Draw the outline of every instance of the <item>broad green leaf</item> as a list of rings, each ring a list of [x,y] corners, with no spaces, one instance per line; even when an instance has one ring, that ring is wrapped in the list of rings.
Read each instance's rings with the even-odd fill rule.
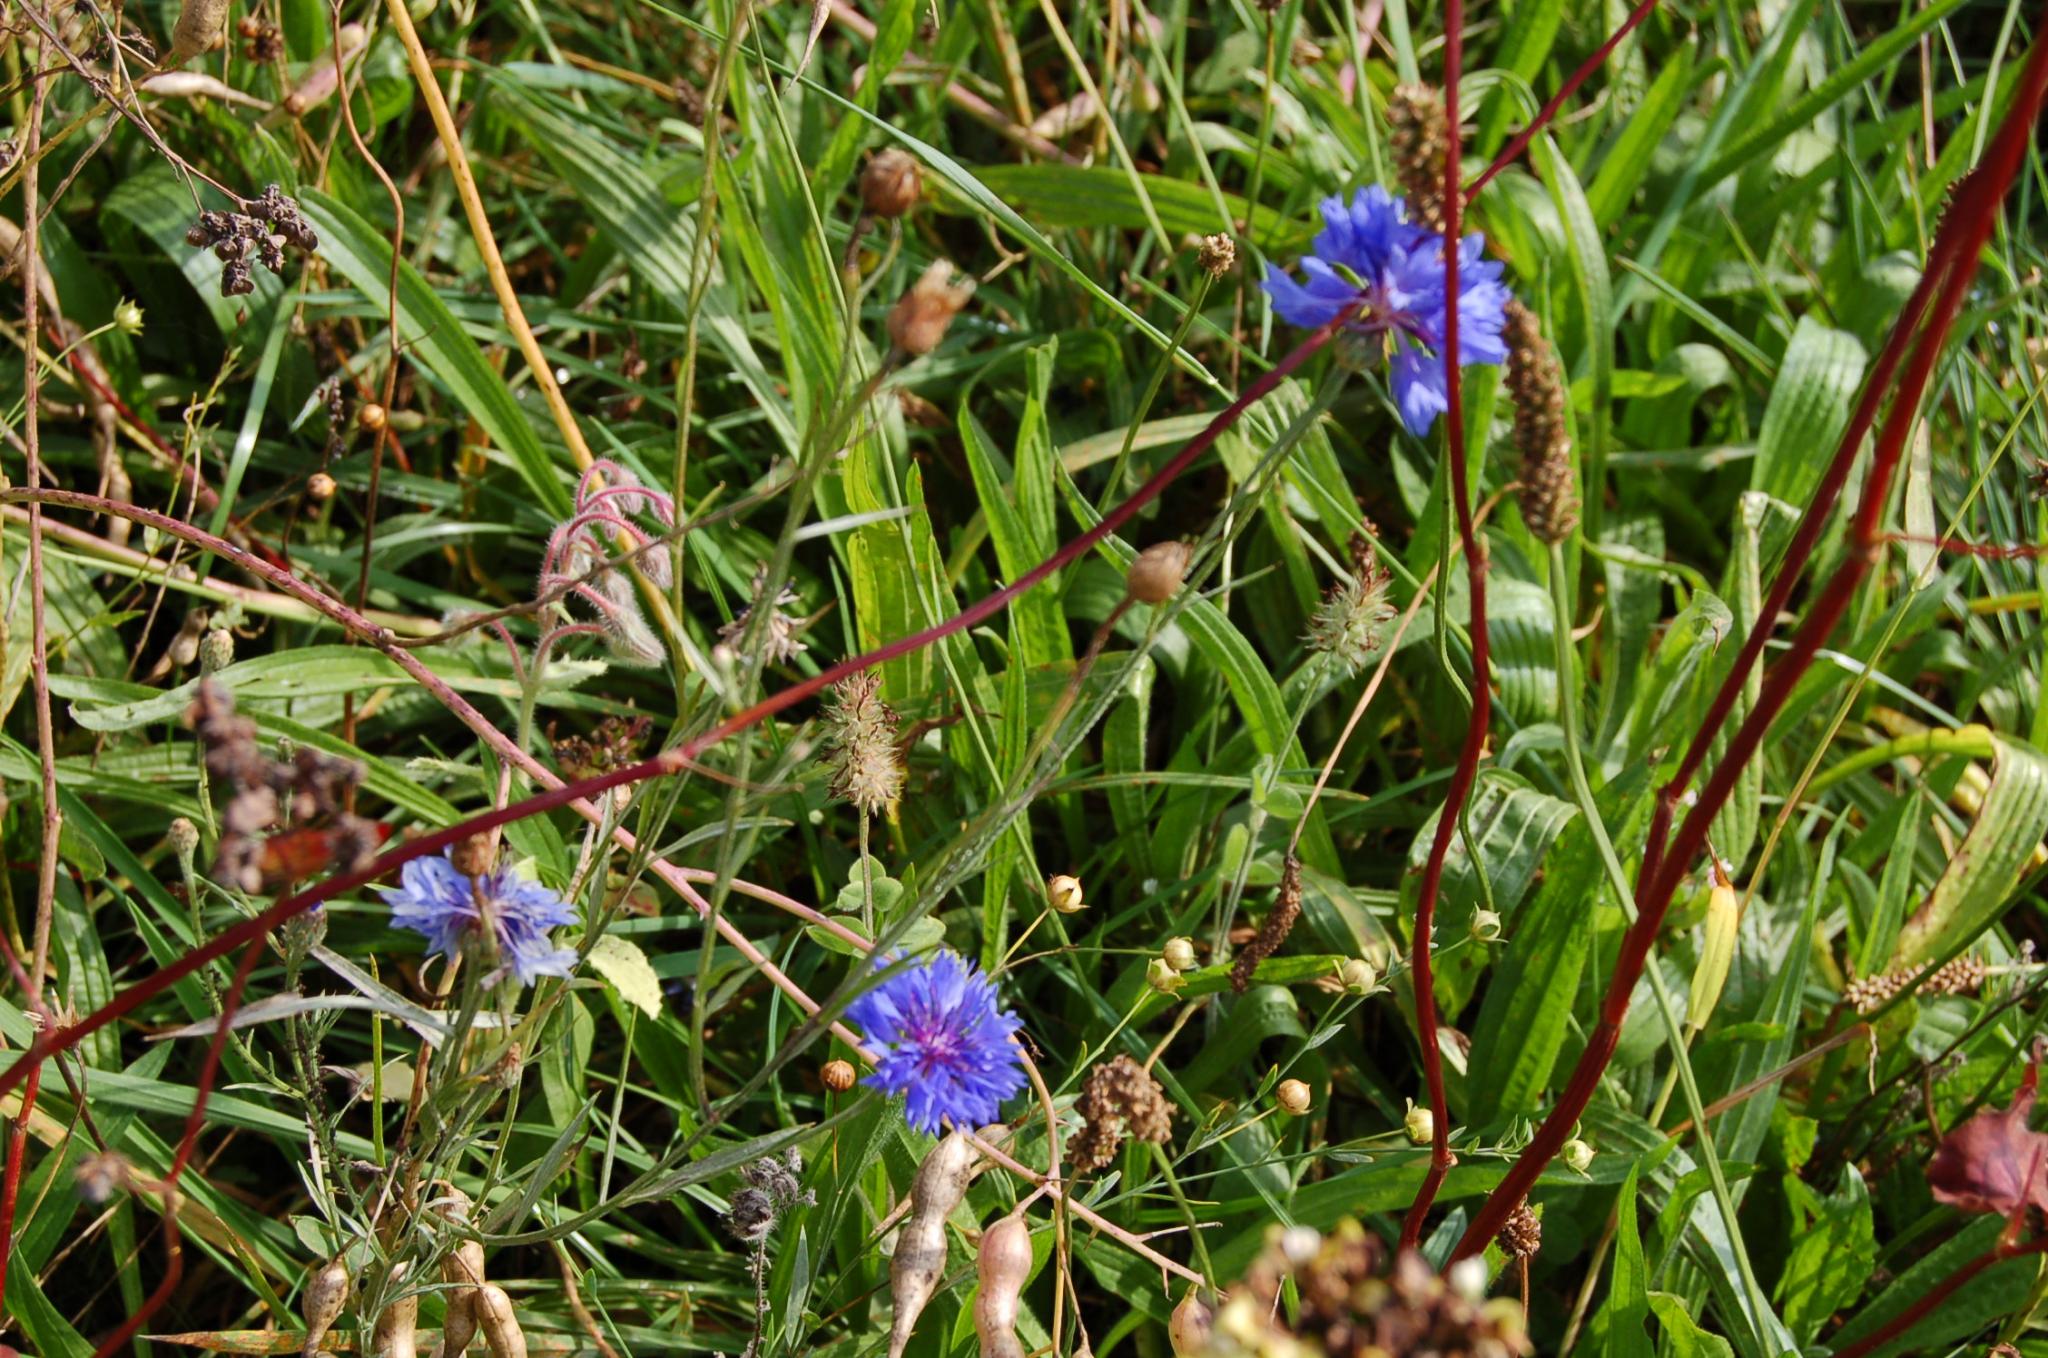
[[[1923,903],[1901,929],[1892,966],[1918,966],[1963,948],[1999,918],[2010,903],[2013,891],[2036,856],[2044,834],[2048,834],[2048,758],[2016,737],[1993,735],[1997,753],[1988,786],[1972,827]]]
[[[1821,1200],[1794,1177],[1787,1189],[1811,1197],[1812,1218],[1797,1231],[1775,1294],[1788,1328],[1805,1343],[1814,1340],[1833,1313],[1855,1300],[1865,1289],[1877,1258],[1871,1205],[1862,1176],[1853,1164],[1844,1166],[1837,1193]]]
[[[1637,1221],[1637,1168],[1632,1166],[1616,1200],[1615,1211],[1617,1226],[1608,1300],[1606,1332],[1608,1358],[1652,1358],[1653,1350],[1645,1328],[1649,1312],[1646,1269]]]
[[[1810,315],[1802,317],[1785,352],[1759,429],[1750,487],[1788,504],[1805,505],[1817,487],[1830,451],[1838,444],[1864,371],[1865,351],[1852,335],[1831,328]]]
[[[1694,59],[1691,44],[1681,44],[1666,62],[1639,106],[1626,118],[1601,161],[1585,196],[1594,222],[1603,230],[1618,221],[1651,169],[1656,151],[1683,108],[1692,88]]]

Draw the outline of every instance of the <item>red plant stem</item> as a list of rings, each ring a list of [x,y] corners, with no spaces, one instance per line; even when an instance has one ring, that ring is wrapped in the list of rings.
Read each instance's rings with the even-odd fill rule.
[[[194,1151],[227,1038],[253,966],[264,949],[260,936],[247,945],[222,1003],[220,1016],[195,1088],[194,1101],[172,1164],[161,1183],[166,1248],[170,1259],[164,1277],[141,1307],[96,1348],[93,1358],[110,1358],[124,1348],[170,1297],[182,1279],[182,1247],[177,1221],[177,1184]]]
[[[27,1129],[39,1093],[40,1073],[39,1067],[24,1085],[21,1108],[10,1130],[4,1178],[0,1183],[0,1221],[9,1228],[0,1232],[0,1289],[4,1286],[11,1260],[14,1234],[12,1227],[17,1205],[20,1179],[26,1151]]]
[[[1978,257],[1995,224],[1997,210],[2018,169],[2048,87],[2048,14],[2044,16],[2011,108],[1983,161],[1962,186],[1937,238],[1936,255],[1948,260],[1932,307],[1907,305],[1885,350],[1905,352],[1900,332],[1909,331],[1920,309],[1931,312],[1889,406],[1855,517],[1853,550],[1814,600],[1785,657],[1767,673],[1755,707],[1744,719],[1665,853],[1648,855],[1638,875],[1637,916],[1625,935],[1596,1025],[1560,1099],[1511,1169],[1473,1218],[1452,1259],[1467,1257],[1484,1249],[1563,1144],[1587,1106],[1612,1056],[1633,990],[1646,964],[1669,903],[1749,759],[1883,550],[1881,523],[1890,483],[1944,341],[1977,269]],[[1866,422],[1851,421],[1825,478],[1838,486],[1859,451]],[[1650,845],[1659,845],[1682,782],[1675,779],[1660,796]],[[1858,406],[1874,408],[1893,366],[1880,361]],[[1717,704],[1693,742],[1696,753],[1713,738],[1729,707]],[[1789,558],[1770,597],[1781,601],[1790,592],[1787,578],[1802,562]],[[1801,533],[1827,515],[1811,507]],[[1762,630],[1776,614],[1767,602],[1757,627]],[[1729,683],[1739,683],[1746,667],[1740,658]]]
[[[2008,1244],[2002,1241],[1991,1250],[1967,1262],[1922,1295],[1897,1316],[1865,1337],[1835,1351],[1834,1358],[1861,1358],[1904,1333],[1935,1310],[1938,1306],[1980,1273],[1995,1264],[2026,1255],[2048,1252],[2048,1235],[2022,1244]]]
[[[22,1085],[30,1070],[126,1014],[201,967],[264,936],[286,920],[326,900],[372,883],[406,862],[442,850],[460,840],[613,788],[681,770],[714,744],[792,706],[842,678],[919,649],[975,625],[1106,538],[1166,488],[1248,410],[1330,341],[1338,322],[1315,331],[1251,385],[1127,500],[1031,571],[950,618],[920,632],[843,661],[752,706],[696,738],[653,759],[548,791],[397,845],[363,867],[345,872],[284,898],[139,981],[69,1027],[43,1033],[0,1074],[0,1096]],[[96,508],[102,500],[72,492],[0,490],[0,502],[15,500]],[[223,558],[263,576],[262,563],[238,548]],[[139,508],[124,507],[125,515],[139,522],[184,525]]]
[[[1472,667],[1469,715],[1462,748],[1442,807],[1419,891],[1411,950],[1411,976],[1418,1038],[1432,1120],[1430,1166],[1403,1222],[1400,1240],[1403,1250],[1417,1247],[1424,1220],[1455,1159],[1449,1148],[1450,1118],[1439,1039],[1439,1020],[1433,992],[1433,927],[1447,857],[1484,752],[1489,726],[1490,663],[1485,591],[1486,563],[1474,523],[1462,413],[1460,345],[1459,252],[1463,200],[1457,190],[1462,136],[1457,113],[1462,59],[1462,0],[1446,0],[1445,98],[1449,141],[1446,152],[1444,226],[1445,306],[1446,458],[1468,584]]]
[[[1465,191],[1465,200],[1469,202],[1499,173],[1520,156],[1531,142],[1554,118],[1563,105],[1590,76],[1600,69],[1624,39],[1645,20],[1656,7],[1658,0],[1640,0],[1623,22],[1559,88],[1541,108],[1533,120],[1512,138],[1491,163]],[[1454,103],[1451,107],[1451,122],[1456,123],[1456,109]]]

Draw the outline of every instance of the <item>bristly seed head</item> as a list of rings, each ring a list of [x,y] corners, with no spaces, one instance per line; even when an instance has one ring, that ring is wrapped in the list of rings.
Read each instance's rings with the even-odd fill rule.
[[[876,815],[899,798],[905,777],[896,743],[897,715],[880,697],[880,678],[872,671],[864,671],[847,677],[829,691],[826,719],[830,730],[832,773],[830,787],[833,795],[854,804],[864,815]]]
[[[750,592],[751,602],[720,629],[720,639],[736,645],[747,632],[757,610],[765,605],[767,609],[760,622],[761,657],[765,664],[783,664],[806,651],[806,646],[799,638],[805,620],[784,610],[801,605],[799,596],[786,584],[771,601],[765,600],[767,566],[764,562],[756,568],[751,581]]]
[[[1334,583],[1325,594],[1311,622],[1307,641],[1312,649],[1332,656],[1354,674],[1362,670],[1384,643],[1387,626],[1397,614],[1387,599],[1391,578],[1378,561],[1369,540],[1362,534],[1354,534],[1350,541],[1351,577]]]
[[[1389,146],[1408,204],[1419,224],[1439,233],[1445,226],[1445,160],[1449,146],[1449,134],[1442,93],[1426,85],[1411,83],[1396,86],[1388,97]]]
[[[1291,852],[1286,858],[1276,902],[1254,937],[1236,957],[1230,975],[1232,989],[1241,995],[1247,989],[1259,965],[1274,954],[1285,942],[1301,913],[1302,892],[1300,860]]]
[[[1220,278],[1235,268],[1237,253],[1234,240],[1227,234],[1219,233],[1203,237],[1198,250],[1198,263],[1202,270],[1213,278]]]
[[[1120,1054],[1090,1071],[1075,1106],[1085,1122],[1084,1129],[1069,1146],[1076,1171],[1084,1173],[1107,1166],[1115,1157],[1126,1136],[1145,1143],[1164,1144],[1171,1136],[1172,1109],[1159,1082],[1127,1055]]]
[[[1537,540],[1551,546],[1567,540],[1579,521],[1579,503],[1565,427],[1565,392],[1560,367],[1535,315],[1517,300],[1506,306],[1505,338],[1508,346],[1506,384],[1514,405],[1514,439],[1522,455],[1519,501],[1525,525]]]

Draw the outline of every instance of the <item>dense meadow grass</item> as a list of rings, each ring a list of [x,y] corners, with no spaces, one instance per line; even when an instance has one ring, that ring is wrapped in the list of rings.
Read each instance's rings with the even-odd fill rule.
[[[2048,515],[2042,13],[2015,0],[1055,2],[1051,0],[19,0],[5,11],[0,399],[0,1123],[1,1351],[70,1358],[112,1353],[1045,1356],[2048,1354],[2048,1136],[2033,1131],[2048,852]]]

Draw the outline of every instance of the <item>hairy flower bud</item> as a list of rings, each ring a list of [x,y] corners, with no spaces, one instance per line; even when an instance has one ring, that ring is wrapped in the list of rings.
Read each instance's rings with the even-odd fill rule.
[[[891,148],[877,153],[868,162],[860,175],[859,186],[864,210],[873,216],[892,219],[904,216],[918,203],[922,192],[922,171],[917,159],[901,149]]]

